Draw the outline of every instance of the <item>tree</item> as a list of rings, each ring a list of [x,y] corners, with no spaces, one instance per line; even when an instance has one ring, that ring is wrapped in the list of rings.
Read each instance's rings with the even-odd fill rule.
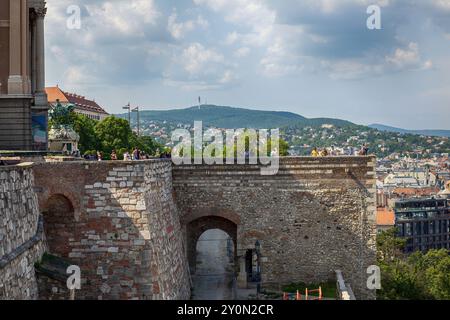
[[[422,267],[424,267],[425,271],[424,273],[427,290],[435,299],[446,300],[450,300],[450,257],[448,251],[444,249],[440,250],[431,250],[425,254],[423,258]]]
[[[406,241],[396,236],[398,231],[395,227],[384,232],[377,236],[377,256],[378,264],[381,270],[382,289],[378,293],[377,298],[393,300],[399,299],[417,299],[420,295],[421,289],[417,284],[414,270],[407,262],[403,253]]]
[[[280,146],[279,154],[282,158],[283,157],[289,156],[289,143],[285,141],[286,140],[280,138],[279,141],[279,148]]]
[[[133,148],[137,148],[145,153],[149,155],[155,155],[158,148],[161,152],[164,148],[162,145],[157,143],[152,137],[148,136],[138,136],[134,133],[132,133],[129,140],[130,142],[130,149]]]
[[[390,261],[395,261],[395,259],[400,259],[403,255],[403,251],[406,244],[406,240],[396,236],[398,232],[398,228],[392,228],[383,232],[377,236],[377,260],[382,263],[387,263]]]
[[[435,299],[450,299],[450,257],[447,250],[430,250],[425,254],[419,251],[413,253],[408,256],[402,253],[406,240],[396,237],[397,229],[392,229],[380,234],[377,238],[377,258],[381,271],[382,288],[377,294],[378,299],[408,299],[412,300]]]
[[[109,155],[113,150],[126,149],[131,149],[130,142],[130,138],[132,134],[131,129],[127,120],[122,119],[111,116],[99,122],[95,126],[95,133],[99,142],[100,149],[105,155]]]
[[[86,116],[81,114],[73,113],[72,116],[73,128],[77,133],[81,137],[78,145],[81,155],[90,150],[99,150],[99,142],[96,135],[95,129],[96,121]]]

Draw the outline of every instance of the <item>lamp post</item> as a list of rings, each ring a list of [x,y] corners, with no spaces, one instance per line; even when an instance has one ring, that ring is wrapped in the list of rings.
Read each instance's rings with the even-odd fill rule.
[[[137,135],[140,136],[140,122],[139,107],[137,107],[131,110],[134,112],[137,112]]]
[[[131,107],[129,102],[127,105],[123,107],[123,109],[128,110],[128,121],[131,129]]]

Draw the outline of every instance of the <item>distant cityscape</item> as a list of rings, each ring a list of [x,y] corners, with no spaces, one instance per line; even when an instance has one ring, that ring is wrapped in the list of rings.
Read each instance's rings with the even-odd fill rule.
[[[450,128],[402,129],[381,124],[363,125],[340,118],[311,118],[281,109],[300,110],[317,107],[322,114],[338,113],[365,123],[377,117],[388,123],[448,125],[448,84],[441,80],[448,72],[448,52],[430,55],[434,41],[416,43],[417,39],[399,39],[406,27],[395,26],[395,33],[362,41],[369,33],[381,34],[381,9],[399,4],[366,5],[364,1],[350,1],[338,9],[332,1],[300,1],[277,8],[264,2],[196,1],[178,6],[164,1],[79,1],[73,5],[57,0],[0,0],[0,300],[178,300],[181,305],[163,306],[165,314],[205,316],[220,312],[209,307],[190,307],[185,300],[255,300],[295,300],[450,300]],[[346,22],[340,11],[355,5],[368,24],[340,29],[324,20]],[[276,111],[259,110],[255,107],[209,105],[201,94],[210,94],[216,100],[277,105]],[[444,17],[444,1],[436,1],[434,14],[416,25],[428,25],[438,49],[444,48],[431,21]],[[198,100],[198,104],[183,109],[147,110],[141,103],[163,104]],[[247,304],[225,304],[231,315],[255,314]],[[304,12],[313,18],[304,19],[302,3],[325,5]],[[263,301],[264,315],[277,318],[272,305]],[[93,94],[109,98],[110,107],[97,102]],[[117,45],[101,49],[86,44],[111,44],[116,41]],[[226,29],[215,26],[223,13]],[[432,9],[414,4],[418,14]],[[50,28],[45,27],[48,3]],[[118,54],[109,61],[104,52]],[[382,100],[369,95],[385,93]],[[290,20],[300,20],[302,24],[292,25]],[[152,73],[152,80],[140,73]],[[52,78],[46,82],[46,69]],[[53,41],[63,39],[59,47]]]
[[[413,133],[384,131],[360,125],[320,123],[313,125],[290,125],[281,129],[283,139],[289,143],[289,156],[309,156],[313,148],[327,148],[329,156],[357,155],[362,145],[367,145],[370,153],[377,155],[377,226],[379,233],[394,227],[399,227],[399,235],[408,239],[406,250],[412,252],[418,249],[424,251],[431,249],[450,248],[450,209],[447,198],[450,194],[450,162],[449,158],[450,146],[449,138],[444,136],[427,136]],[[160,143],[168,147],[173,147],[171,132],[180,128],[193,130],[193,124],[181,121],[153,120],[144,117],[139,123],[142,134],[150,136]],[[136,131],[137,122],[134,118],[132,125]],[[223,131],[227,129],[209,126]],[[431,214],[428,206],[432,203]],[[441,203],[436,199],[444,199]],[[220,107],[216,108],[220,114]]]
[[[329,156],[357,156],[362,146],[367,146],[369,153],[377,156],[376,172],[377,176],[377,226],[379,233],[394,227],[399,227],[399,235],[408,239],[407,251],[450,248],[450,210],[446,199],[439,203],[439,199],[445,199],[450,195],[450,162],[449,158],[450,142],[448,136],[429,136],[395,128],[377,126],[373,127],[357,125],[344,120],[332,119],[309,119],[293,114],[273,113],[280,116],[281,137],[288,143],[288,156],[310,156],[313,148],[326,149]],[[205,120],[207,128],[214,128],[224,131],[230,127],[237,127],[233,117],[228,122],[221,119],[221,115],[226,114],[242,119],[256,129],[267,123],[259,120],[267,116],[266,112],[253,110],[207,105],[174,111],[168,114],[163,111],[155,114],[149,111],[142,110],[138,121],[137,115],[123,114],[116,116],[127,119],[130,117],[132,130],[137,134],[150,137],[169,150],[174,146],[170,136],[175,129],[194,130],[194,124],[184,117],[186,112],[194,112],[199,119]],[[82,95],[65,92],[57,86],[46,88],[50,110],[58,104],[75,106],[74,111],[97,121],[104,119],[110,115],[93,100],[88,100]],[[228,126],[219,128],[218,123]],[[430,214],[430,202],[433,207]]]

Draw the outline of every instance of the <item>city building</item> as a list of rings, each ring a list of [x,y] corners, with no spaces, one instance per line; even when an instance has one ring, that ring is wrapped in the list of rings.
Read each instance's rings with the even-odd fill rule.
[[[47,143],[48,103],[45,91],[44,36],[44,18],[46,14],[45,0],[0,0],[0,150],[47,150]]]
[[[393,189],[391,193],[392,197],[394,197],[398,199],[417,198],[424,197],[430,197],[435,196],[439,193],[440,189],[437,187],[414,187],[416,188],[410,187],[409,188],[403,187],[400,187]]]
[[[395,227],[395,215],[394,211],[386,207],[379,207],[381,208],[377,208],[377,232],[380,233],[388,230]]]
[[[73,93],[66,92],[60,89],[58,85],[55,87],[48,87],[45,89],[48,97],[50,108],[54,106],[59,102],[63,105],[67,104],[71,104],[75,106],[74,112],[85,115],[91,119],[100,121],[109,116],[109,114],[100,106],[96,102],[92,100],[87,99],[83,96]]]
[[[445,183],[445,190],[441,191],[439,194],[440,197],[442,197],[450,199],[450,180]]]
[[[399,236],[403,237],[407,239],[407,244],[405,250],[408,254],[415,251],[426,251],[432,249],[450,249],[450,199],[446,198],[431,198],[427,199],[418,199],[400,200],[395,203],[395,224],[398,229]]]
[[[384,180],[384,185],[407,186],[432,186],[436,185],[436,175],[432,173],[427,169],[415,169],[411,170],[407,170],[397,171],[386,176]]]

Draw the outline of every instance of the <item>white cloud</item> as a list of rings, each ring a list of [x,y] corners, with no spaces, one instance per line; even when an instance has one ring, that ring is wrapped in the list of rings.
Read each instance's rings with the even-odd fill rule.
[[[168,85],[181,87],[185,90],[197,90],[216,89],[231,84],[238,78],[234,71],[236,66],[226,61],[225,56],[214,49],[206,47],[199,43],[193,43],[182,49],[179,54],[175,54],[172,60],[172,66],[164,74],[166,84]]]
[[[337,61],[322,61],[321,63],[322,67],[328,70],[330,78],[334,80],[351,80],[363,78],[370,76],[379,76],[383,70],[383,66],[378,64],[369,64],[359,61],[348,59],[344,59]]]
[[[168,21],[168,30],[172,36],[176,39],[179,39],[183,37],[188,32],[192,31],[195,27],[195,23],[191,20],[184,22],[177,22],[178,15],[177,15],[176,11],[169,16]]]
[[[161,14],[157,9],[154,0],[136,0],[126,1],[121,0],[113,2],[106,1],[100,4],[86,4],[86,9],[93,18],[88,21],[91,28],[89,29],[98,31],[102,30],[110,34],[112,32],[117,32],[126,36],[133,36],[138,35],[142,36],[146,25],[155,25]]]
[[[243,47],[239,48],[239,49],[235,51],[234,56],[238,58],[240,58],[247,57],[249,54],[251,50],[249,49],[251,48],[246,47]]]
[[[197,18],[196,22],[198,26],[199,26],[203,28],[208,28],[209,26],[209,22],[200,15]]]
[[[222,84],[226,84],[230,83],[237,78],[231,70],[226,70],[223,75],[221,79],[218,81]]]
[[[75,89],[85,91],[85,88],[95,85],[100,79],[94,75],[88,67],[84,66],[74,65],[69,65],[66,69],[62,75],[61,83],[64,88]]]
[[[265,76],[272,77],[279,77],[299,73],[304,69],[304,62],[305,58],[301,53],[301,49],[302,39],[304,39],[304,31],[302,27],[298,26],[276,25],[274,28],[273,38],[267,46],[263,57],[260,61],[262,72]]]
[[[386,61],[386,62],[394,65],[397,67],[402,68],[406,66],[415,65],[420,61],[419,51],[418,44],[416,43],[410,43],[407,49],[397,48],[395,51],[394,55],[385,57]]]
[[[379,57],[373,56],[366,56],[365,58],[355,59],[340,59],[335,61],[325,60],[321,62],[321,66],[328,70],[331,78],[337,80],[351,80],[369,77],[375,77],[383,74],[400,71],[425,70],[432,68],[433,64],[431,60],[423,61],[421,58],[418,44],[412,42],[405,48],[396,48],[393,54],[387,56],[383,59],[376,59]]]
[[[342,9],[344,9],[350,6],[368,7],[370,5],[377,5],[381,7],[387,7],[394,1],[390,0],[303,0],[297,5],[307,8],[320,11],[321,13],[328,14],[332,14]]]
[[[198,43],[194,43],[184,50],[181,57],[184,69],[192,75],[195,75],[205,71],[204,68],[211,64],[218,63],[223,63],[224,59],[223,55],[218,53],[212,49],[207,49],[202,45]]]
[[[161,47],[165,37],[169,39],[166,29],[161,31],[158,22],[162,15],[156,5],[155,0],[125,0],[109,1],[99,0],[95,1],[81,0],[47,0],[48,13],[45,20],[46,26],[46,40],[47,82],[49,86],[57,83],[68,89],[72,88],[81,91],[90,91],[93,87],[108,86],[112,83],[132,83],[161,72],[161,57],[163,50],[158,51]],[[65,24],[70,15],[66,11],[69,5],[78,5],[81,10],[81,29],[68,29]]]
[[[233,32],[228,34],[225,40],[225,43],[229,45],[231,45],[235,43],[239,38],[239,34],[235,31]]]
[[[450,0],[432,0],[432,4],[436,7],[440,9],[446,10],[450,10]]]
[[[196,20],[188,20],[184,22],[178,22],[178,15],[175,10],[168,18],[168,30],[173,37],[178,40],[184,37],[187,33],[192,31],[198,26],[202,28],[206,28],[209,26],[209,22],[199,15]]]
[[[261,45],[267,42],[268,38],[271,36],[271,32],[276,20],[276,11],[269,8],[264,1],[258,0],[194,0],[194,3],[199,6],[208,6],[212,11],[223,13],[226,21],[235,25],[248,28],[248,32],[242,35],[239,35],[235,32],[229,35],[226,42],[230,44],[237,40],[238,36],[249,45]]]
[[[397,48],[392,56],[387,56],[385,59],[388,64],[393,66],[398,69],[422,69],[426,70],[432,68],[433,64],[431,60],[428,60],[423,62],[420,55],[419,51],[419,47],[417,43],[411,42],[406,49]]]
[[[47,0],[48,11],[46,19],[47,27],[46,32],[49,39],[59,38],[58,41],[70,39],[74,40],[79,45],[90,45],[95,46],[100,41],[110,41],[120,37],[128,39],[142,38],[146,36],[146,32],[152,28],[156,28],[158,20],[163,15],[158,9],[154,0],[130,0],[104,1],[68,0]],[[66,28],[66,21],[69,16],[66,12],[69,5],[76,5],[80,7],[82,12],[81,21],[81,30],[70,30]]]

